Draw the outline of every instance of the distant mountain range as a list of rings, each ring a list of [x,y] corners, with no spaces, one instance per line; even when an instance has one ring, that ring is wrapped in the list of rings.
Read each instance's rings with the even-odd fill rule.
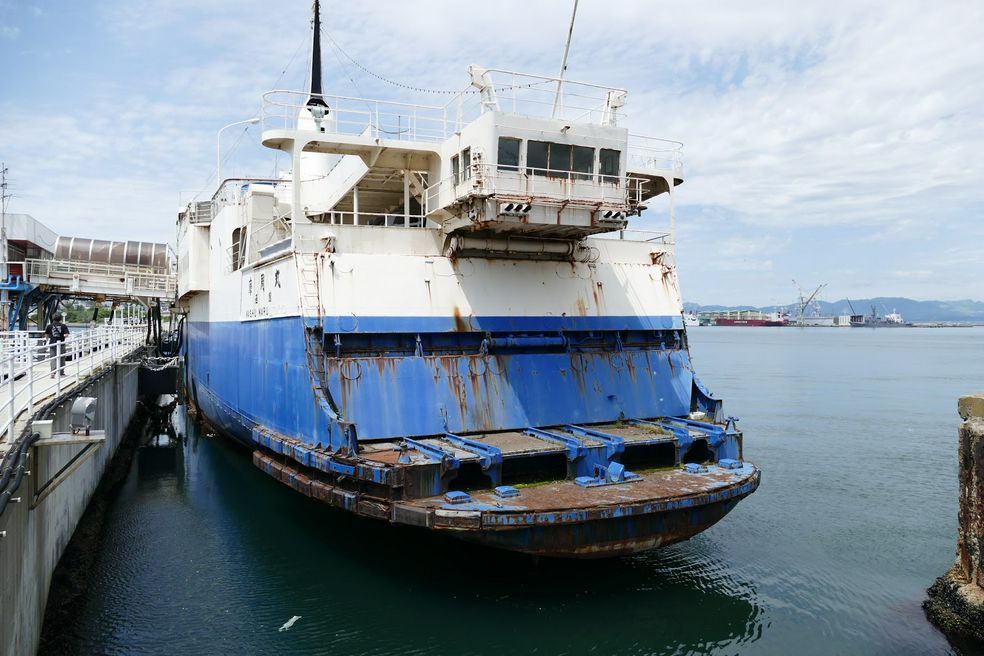
[[[968,300],[948,301],[920,301],[899,297],[877,297],[868,299],[845,299],[833,302],[819,301],[815,305],[819,305],[823,316],[830,316],[854,314],[870,314],[872,305],[879,316],[898,311],[906,321],[923,322],[939,321],[984,322],[984,302]],[[712,305],[703,305],[692,303],[684,303],[685,312],[703,312],[747,310],[775,311],[776,306],[762,306],[758,307],[746,305],[734,306]],[[791,315],[796,315],[796,307],[785,306]],[[813,314],[812,308],[807,310],[808,317]],[[852,314],[851,307],[855,310]]]

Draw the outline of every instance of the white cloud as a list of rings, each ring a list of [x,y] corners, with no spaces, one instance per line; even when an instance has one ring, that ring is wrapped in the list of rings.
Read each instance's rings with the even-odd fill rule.
[[[784,293],[790,276],[817,275],[847,296],[851,285],[896,285],[884,292],[984,297],[984,262],[973,257],[962,264],[959,289],[954,289],[952,266],[915,266],[928,275],[908,280],[882,273],[908,270],[908,261],[938,258],[984,233],[977,220],[984,205],[980,153],[984,151],[984,87],[976,82],[984,63],[984,3],[862,2],[653,3],[581,1],[568,76],[630,88],[627,125],[636,131],[685,141],[687,175],[679,195],[681,265],[685,289],[752,302]],[[147,73],[144,80],[93,79],[82,58],[59,61],[59,66],[78,66],[82,97],[53,124],[34,111],[46,98],[6,91],[0,119],[3,152],[25,191],[18,207],[52,223],[66,217],[87,216],[87,227],[170,235],[177,190],[200,187],[213,171],[216,129],[257,111],[261,92],[273,86],[291,57],[300,50],[279,86],[300,87],[305,74],[309,3],[283,3],[273,12],[264,0],[117,0],[89,13],[94,24],[107,31],[103,56],[131,60]],[[362,65],[395,80],[430,88],[464,88],[468,63],[553,73],[559,64],[570,4],[502,0],[476,24],[441,0],[413,2],[323,3],[326,29]],[[381,95],[410,101],[443,102],[442,96],[411,97],[364,74],[325,44],[325,80],[328,93]],[[249,163],[269,175],[272,159],[253,142],[240,146],[228,167]],[[17,62],[27,82],[53,63],[26,56]],[[57,146],[36,158],[38,144]],[[649,216],[639,226],[659,224]],[[39,32],[36,47],[46,46]]]

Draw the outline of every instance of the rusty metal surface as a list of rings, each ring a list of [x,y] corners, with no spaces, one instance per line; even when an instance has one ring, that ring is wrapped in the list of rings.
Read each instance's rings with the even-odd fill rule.
[[[726,469],[712,465],[702,474],[692,474],[676,468],[644,473],[641,480],[627,484],[585,488],[566,480],[522,488],[519,495],[504,501],[489,491],[472,492],[469,502],[450,505],[442,496],[419,499],[388,499],[343,487],[348,483],[345,476],[333,482],[321,479],[319,471],[314,478],[299,470],[296,463],[256,450],[253,455],[253,464],[298,492],[338,508],[380,520],[441,531],[457,537],[496,547],[541,555],[586,558],[615,556],[663,546],[691,537],[716,522],[758,486],[760,475],[754,466],[745,462],[739,469]],[[377,449],[376,456],[386,451]]]
[[[639,481],[619,485],[585,488],[568,481],[561,481],[520,489],[521,494],[505,503],[490,491],[471,492],[473,504],[455,507],[464,510],[477,508],[487,512],[487,525],[509,525],[545,523],[571,523],[594,517],[603,517],[614,512],[627,512],[627,508],[640,507],[640,514],[644,514],[648,505],[656,508],[679,502],[684,506],[694,505],[685,501],[738,488],[747,483],[757,483],[760,474],[753,465],[746,463],[741,469],[731,470],[710,466],[706,473],[691,474],[677,468],[642,474]],[[433,498],[408,500],[404,503],[426,508],[449,508],[439,496]]]

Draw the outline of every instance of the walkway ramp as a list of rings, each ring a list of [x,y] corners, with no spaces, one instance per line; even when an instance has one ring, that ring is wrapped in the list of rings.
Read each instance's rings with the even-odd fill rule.
[[[51,292],[57,292],[67,295],[101,297],[108,299],[138,299],[173,299],[176,289],[176,277],[157,268],[143,265],[110,264],[60,259],[29,259],[25,261],[27,283]]]
[[[144,346],[146,334],[146,326],[115,326],[109,325],[74,333],[62,344],[63,364],[53,372],[52,365],[58,357],[49,346],[34,338],[20,339],[13,333],[5,333],[0,343],[3,349],[0,353],[0,457],[4,454],[35,410],[49,400],[98,373],[111,364],[122,361]]]

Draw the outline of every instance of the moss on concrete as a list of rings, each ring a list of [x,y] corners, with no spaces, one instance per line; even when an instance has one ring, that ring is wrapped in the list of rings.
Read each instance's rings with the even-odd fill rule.
[[[969,584],[962,577],[962,572],[956,564],[952,569],[939,578],[928,590],[928,599],[922,604],[927,617],[948,636],[954,636],[984,645],[984,597],[977,586]]]

